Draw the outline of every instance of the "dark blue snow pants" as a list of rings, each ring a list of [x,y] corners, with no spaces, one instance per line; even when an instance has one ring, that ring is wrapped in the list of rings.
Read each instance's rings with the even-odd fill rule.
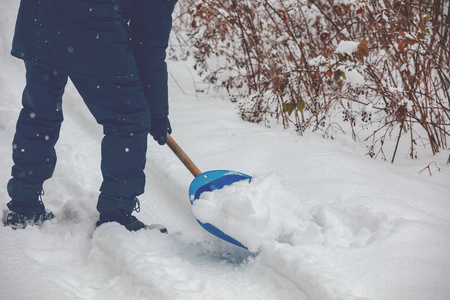
[[[103,82],[90,77],[69,77],[98,123],[103,125],[104,135],[101,149],[102,155],[101,168],[103,180],[100,190],[103,194],[115,197],[131,198],[144,192],[145,179],[144,170],[146,160],[147,138],[151,122],[149,106],[145,98],[142,86],[138,78],[117,82]],[[15,136],[13,142],[13,158],[14,164],[12,171],[13,178],[8,186],[8,190],[12,200],[12,208],[16,203],[20,206],[25,206],[41,192],[44,181],[52,177],[56,162],[55,145],[58,139],[63,118],[62,105],[62,98],[69,76],[56,70],[40,66],[30,62],[25,62],[26,68],[26,86],[24,90],[22,100],[23,106],[18,119]],[[135,203],[131,201],[128,206]]]

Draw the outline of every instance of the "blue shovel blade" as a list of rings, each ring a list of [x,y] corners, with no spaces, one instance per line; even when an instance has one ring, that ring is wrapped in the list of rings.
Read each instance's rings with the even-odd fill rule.
[[[251,176],[241,173],[233,171],[225,170],[217,170],[205,172],[197,176],[192,182],[189,189],[189,193],[191,204],[198,199],[203,192],[212,191],[219,189],[223,187],[242,180],[251,180]],[[197,219],[198,223],[207,231],[216,236],[226,241],[243,248],[248,249],[243,244],[226,234],[211,224],[209,223],[203,223]]]

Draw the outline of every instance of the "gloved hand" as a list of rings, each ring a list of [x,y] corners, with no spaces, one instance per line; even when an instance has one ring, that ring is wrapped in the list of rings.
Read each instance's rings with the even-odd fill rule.
[[[171,134],[172,131],[170,123],[168,117],[164,117],[166,118],[157,119],[153,119],[151,123],[150,133],[155,141],[157,141],[159,145],[163,145],[166,143],[167,137],[167,133]]]

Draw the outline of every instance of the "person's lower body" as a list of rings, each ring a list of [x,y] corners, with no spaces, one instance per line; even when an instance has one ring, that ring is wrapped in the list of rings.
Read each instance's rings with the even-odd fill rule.
[[[116,221],[136,231],[141,226],[131,214],[138,203],[137,196],[144,192],[145,180],[144,170],[146,160],[147,138],[151,122],[149,109],[139,79],[117,82],[103,82],[91,77],[71,76],[70,78],[98,123],[103,125],[104,135],[102,142],[102,156],[101,167],[103,178],[97,208],[100,214],[99,225],[105,222]],[[7,205],[11,213],[24,217],[29,224],[46,218],[45,207],[41,199],[44,181],[52,177],[56,162],[55,145],[58,139],[63,118],[62,107],[62,98],[69,76],[57,70],[26,62],[26,74],[27,84],[24,90],[22,101],[23,107],[20,113],[13,142],[13,157],[12,178],[8,183],[8,192],[11,200]],[[133,226],[127,226],[134,222]]]

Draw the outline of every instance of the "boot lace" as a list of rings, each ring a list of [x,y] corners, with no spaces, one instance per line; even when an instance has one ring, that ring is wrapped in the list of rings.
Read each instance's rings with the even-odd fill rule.
[[[135,211],[138,213],[140,212],[140,202],[138,198],[136,197],[134,197],[135,203],[135,208],[132,210]]]
[[[43,188],[42,189],[40,193],[39,192],[38,200],[38,204],[43,204],[43,201],[42,196],[45,195],[45,192]]]

